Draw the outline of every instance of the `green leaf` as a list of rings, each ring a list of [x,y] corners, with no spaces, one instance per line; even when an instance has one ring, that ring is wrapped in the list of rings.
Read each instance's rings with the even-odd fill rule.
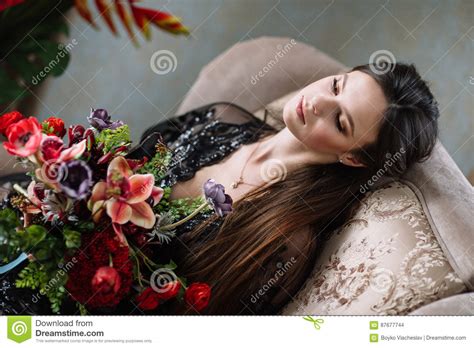
[[[11,209],[7,208],[0,211],[0,253],[1,257],[0,261],[7,262],[11,261],[12,258],[17,256],[19,252],[22,252],[21,245],[21,239],[18,232],[17,233],[17,228],[22,226],[20,221],[16,213]]]
[[[18,85],[16,81],[11,79],[4,70],[0,69],[0,104],[9,103],[15,100],[20,100],[28,95],[30,93],[26,89]]]
[[[63,16],[57,16],[57,17],[42,21],[39,25],[35,26],[35,28],[28,34],[37,39],[50,38],[52,33],[62,33],[69,37],[69,29],[65,20]]]
[[[165,269],[173,270],[177,268],[177,266],[175,262],[171,260],[170,261],[168,264],[164,264],[160,265],[159,264],[160,268],[167,268]]]
[[[96,139],[97,143],[103,143],[104,145],[103,153],[106,154],[114,148],[124,145],[129,145],[131,142],[130,137],[130,133],[128,125],[123,125],[113,130],[111,129],[105,129],[101,131]]]
[[[47,231],[45,227],[38,225],[32,225],[26,228],[27,236],[31,245],[32,246],[39,243],[41,241],[46,237],[47,233]]]
[[[93,222],[89,221],[79,221],[75,227],[75,228],[82,232],[90,232],[94,230],[95,226]]]
[[[64,71],[66,69],[69,62],[70,56],[68,51],[64,49],[63,45],[53,42],[45,40],[42,40],[37,43],[41,46],[41,50],[37,51],[37,55],[41,58],[43,66],[41,70],[48,74],[50,73],[54,76],[60,76]]]
[[[27,59],[27,55],[23,54],[14,54],[8,55],[7,62],[24,81],[28,85],[33,84],[33,78],[37,76],[40,71],[35,64],[33,64]]]
[[[70,249],[75,248],[79,248],[81,244],[81,233],[77,231],[73,230],[68,227],[65,227],[63,231],[64,238],[66,247]]]

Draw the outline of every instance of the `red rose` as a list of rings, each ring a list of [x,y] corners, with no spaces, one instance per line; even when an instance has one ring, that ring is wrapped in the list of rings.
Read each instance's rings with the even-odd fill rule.
[[[3,143],[4,148],[12,155],[15,155],[21,157],[27,157],[35,153],[38,149],[40,145],[42,137],[40,124],[35,117],[30,117],[12,124],[6,129],[6,134],[8,141]]]
[[[107,266],[103,266],[98,269],[92,279],[91,283],[93,291],[98,292],[102,294],[112,293],[116,294],[120,288],[120,276],[115,268]]]
[[[152,310],[158,307],[159,303],[159,300],[158,293],[155,292],[153,288],[149,287],[136,297],[136,300],[139,308],[143,310]]]
[[[6,131],[9,126],[25,118],[20,112],[16,111],[12,111],[12,112],[4,114],[5,115],[0,116],[0,134],[7,136],[6,135]]]
[[[164,300],[168,300],[172,298],[176,297],[181,287],[181,283],[178,281],[171,281],[173,282],[169,282],[159,289],[159,292],[157,292],[159,298],[163,299]]]
[[[66,134],[66,130],[65,127],[64,122],[62,119],[51,116],[43,122],[44,125],[46,129],[46,134],[49,135],[55,135],[61,138]]]
[[[200,311],[208,305],[211,293],[211,290],[208,284],[202,283],[192,283],[186,290],[184,296],[185,301],[188,305],[192,306],[195,310]]]

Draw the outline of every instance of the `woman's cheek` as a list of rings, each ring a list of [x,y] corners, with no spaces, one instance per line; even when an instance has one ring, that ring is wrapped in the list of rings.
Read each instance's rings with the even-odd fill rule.
[[[322,127],[324,125],[315,125],[315,127],[311,130],[307,136],[306,142],[308,147],[312,149],[320,151],[325,152],[331,149],[334,142],[336,140],[334,134],[329,129]]]

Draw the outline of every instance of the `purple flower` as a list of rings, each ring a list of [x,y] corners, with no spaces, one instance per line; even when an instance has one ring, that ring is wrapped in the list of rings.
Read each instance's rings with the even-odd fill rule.
[[[203,188],[206,199],[211,205],[218,215],[222,217],[224,215],[232,212],[232,204],[233,202],[231,197],[227,194],[225,194],[225,189],[223,185],[216,183],[214,179],[209,179],[204,183]]]
[[[95,109],[91,108],[91,113],[87,118],[90,125],[100,131],[104,129],[115,129],[123,125],[123,121],[111,121],[111,117],[105,109]]]
[[[90,192],[92,184],[92,172],[88,165],[84,161],[78,160],[71,161],[62,163],[59,168],[58,178],[60,178],[59,185],[64,193],[71,198],[76,199],[85,199]]]

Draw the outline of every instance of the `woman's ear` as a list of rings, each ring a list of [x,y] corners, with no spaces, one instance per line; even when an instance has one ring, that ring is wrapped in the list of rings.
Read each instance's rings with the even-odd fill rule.
[[[366,165],[358,160],[357,157],[352,154],[348,154],[348,155],[343,157],[342,159],[342,163],[349,166],[358,167],[367,167]]]

